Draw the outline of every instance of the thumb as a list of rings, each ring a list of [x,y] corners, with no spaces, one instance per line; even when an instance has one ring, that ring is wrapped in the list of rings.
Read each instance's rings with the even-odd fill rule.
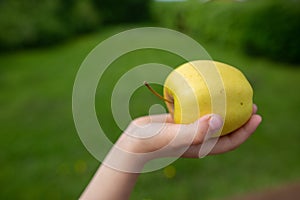
[[[189,124],[168,124],[166,130],[165,128],[165,133],[168,133],[161,136],[165,137],[167,136],[167,141],[171,141],[171,145],[174,147],[187,147],[191,145],[195,145],[203,143],[205,138],[206,139],[212,137],[222,126],[223,125],[223,121],[221,116],[216,114],[210,114],[202,117],[197,120],[193,123]]]
[[[205,140],[210,138],[223,127],[223,120],[221,116],[217,114],[210,114],[202,117],[193,123],[193,124],[191,125],[196,127],[196,131],[194,131],[195,136],[194,137],[192,144],[195,145],[202,143]]]

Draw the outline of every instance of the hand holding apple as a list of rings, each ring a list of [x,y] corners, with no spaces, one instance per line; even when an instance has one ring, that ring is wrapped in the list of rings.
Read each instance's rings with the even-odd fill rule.
[[[158,151],[155,155],[156,158],[165,157],[176,156],[180,154],[182,157],[199,158],[200,149],[207,134],[210,135],[219,130],[222,126],[222,119],[216,114],[203,116],[192,123],[188,124],[175,124],[171,114],[162,114],[160,115],[153,115],[140,117],[132,121],[125,132],[121,136],[116,144],[119,149],[125,150],[125,152],[140,153],[144,154],[145,153],[154,152],[159,150],[165,148],[161,155]],[[243,126],[227,135],[221,136],[209,154],[211,155],[225,153],[238,147],[250,137],[251,133],[252,135],[262,120],[260,115],[256,114],[257,110],[257,106],[253,104],[251,117]],[[134,136],[140,135],[147,136],[146,133],[157,132],[157,125],[161,125],[164,128],[152,137],[139,138]],[[168,145],[177,137],[178,138],[172,145]],[[181,152],[182,147],[187,150],[185,152]],[[144,161],[148,161],[146,157]]]

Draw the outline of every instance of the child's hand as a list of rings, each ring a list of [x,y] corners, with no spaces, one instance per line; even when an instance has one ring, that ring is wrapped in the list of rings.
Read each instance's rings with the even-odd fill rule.
[[[210,150],[209,155],[218,154],[227,152],[236,148],[246,141],[249,136],[254,132],[262,120],[260,116],[256,114],[257,108],[254,104],[253,109],[253,114],[247,123],[237,130],[227,135],[219,137],[218,140],[215,138],[208,139],[221,128],[223,124],[222,118],[217,115],[206,115],[191,124],[174,124],[172,118],[169,114],[146,116],[135,119],[128,127],[119,139],[117,143],[117,147],[131,153],[145,153],[143,154],[151,153],[150,158],[166,157],[171,156],[176,156],[178,155],[184,157],[198,158],[204,156],[200,149],[204,141],[210,143],[208,142],[215,140],[214,145]]]
[[[221,128],[223,123],[221,118],[217,115],[209,115],[202,117],[190,125],[174,124],[170,115],[158,115],[142,117],[133,121],[119,139],[116,144],[111,150],[95,175],[82,195],[80,199],[129,199],[130,193],[136,182],[138,176],[147,162],[152,159],[172,156],[179,157],[186,157],[197,158],[202,157],[208,154],[217,154],[226,152],[234,149],[246,141],[249,136],[253,133],[261,121],[261,117],[256,114],[257,107],[253,105],[253,114],[247,123],[237,130],[228,135],[223,136],[217,139],[210,137]],[[206,146],[210,147],[207,149],[201,150]]]

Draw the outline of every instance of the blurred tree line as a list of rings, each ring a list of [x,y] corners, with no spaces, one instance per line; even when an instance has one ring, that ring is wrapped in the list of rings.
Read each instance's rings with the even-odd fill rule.
[[[73,35],[98,29],[104,25],[114,23],[126,23],[137,22],[149,19],[149,6],[151,0],[0,0],[0,50],[5,50],[26,47],[45,45],[53,43]]]
[[[241,2],[230,0],[212,0],[205,3],[198,0],[187,0],[184,2],[171,2],[173,3],[160,2],[152,3],[152,0],[0,0],[0,51],[19,48],[46,45],[56,42],[74,35],[99,29],[105,25],[116,23],[131,23],[138,22],[150,19],[150,16],[156,18],[160,25],[182,31],[200,40],[215,41],[222,45],[227,45],[229,48],[235,46],[250,54],[267,56],[273,59],[291,62],[300,63],[300,0],[249,0]]]
[[[216,0],[203,3],[197,0],[187,0],[186,2],[168,3],[157,2],[153,7],[154,16],[161,25],[179,30],[185,32],[202,41],[212,41],[225,46],[229,48],[236,47],[249,54],[266,56],[273,59],[288,62],[300,63],[300,0],[249,0],[240,2],[232,0]],[[160,13],[164,13],[163,17]]]

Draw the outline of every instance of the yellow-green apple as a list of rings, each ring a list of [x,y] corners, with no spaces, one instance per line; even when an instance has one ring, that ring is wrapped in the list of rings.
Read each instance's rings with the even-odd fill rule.
[[[164,96],[167,107],[174,119],[174,123],[180,123],[185,124],[192,123],[200,117],[207,114],[214,113],[219,114],[224,117],[224,125],[220,134],[223,135],[227,134],[237,129],[247,122],[251,115],[252,111],[252,105],[253,91],[251,85],[241,71],[234,67],[223,63],[207,60],[199,60],[186,63],[177,68],[170,73],[165,81],[164,88]]]

